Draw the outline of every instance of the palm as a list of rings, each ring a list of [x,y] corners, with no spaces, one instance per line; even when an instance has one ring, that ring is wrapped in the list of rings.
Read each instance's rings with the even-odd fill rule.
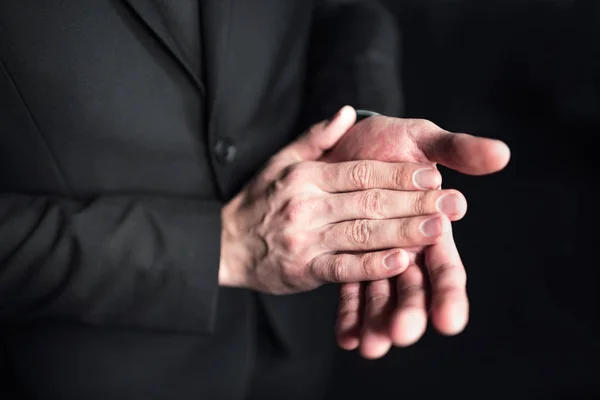
[[[383,356],[393,344],[403,346],[411,344],[420,338],[425,330],[428,317],[427,309],[431,310],[434,326],[443,334],[456,334],[463,330],[468,318],[468,303],[466,293],[466,274],[450,231],[440,243],[433,246],[409,249],[414,263],[402,274],[393,280],[356,284],[349,284],[341,286],[341,298],[338,325],[338,338],[341,346],[350,350],[360,346],[363,355],[372,358]],[[510,157],[508,149],[502,142],[463,134],[450,134],[428,121],[390,118],[381,116],[368,119],[357,124],[345,134],[331,151],[322,158],[328,162],[340,162],[360,159],[393,162],[441,163],[450,168],[471,175],[485,175],[501,170],[506,166]],[[427,306],[426,293],[431,293],[431,308]]]
[[[361,122],[344,135],[336,145],[323,159],[329,162],[338,162],[361,159],[368,160],[375,160],[387,162],[409,162],[426,163],[430,162],[421,149],[418,148],[412,135],[414,123],[409,120],[394,119],[392,122],[377,118],[373,118]]]
[[[389,162],[402,162],[439,163],[459,172],[469,175],[486,175],[497,172],[505,168],[510,158],[510,151],[505,144],[497,140],[472,136],[467,134],[452,134],[426,120],[410,119],[402,119],[378,116],[363,121],[357,124],[344,135],[336,145],[322,160],[336,162],[360,159],[368,159]]]

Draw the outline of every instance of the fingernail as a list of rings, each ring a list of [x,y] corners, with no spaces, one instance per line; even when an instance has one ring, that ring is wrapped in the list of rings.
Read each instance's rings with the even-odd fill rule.
[[[402,257],[401,251],[388,255],[384,260],[384,264],[386,268],[391,269],[398,269],[403,266],[402,265]]]
[[[432,168],[422,169],[418,171],[414,174],[414,185],[422,189],[436,189],[440,187],[441,181],[440,176],[438,171]]]
[[[420,229],[423,234],[428,237],[433,237],[440,236],[443,232],[443,225],[442,221],[440,217],[435,217],[425,221],[421,224]]]
[[[462,204],[462,200],[459,195],[454,194],[450,194],[442,197],[438,199],[437,204],[437,209],[442,213],[448,215],[455,215],[461,213]]]

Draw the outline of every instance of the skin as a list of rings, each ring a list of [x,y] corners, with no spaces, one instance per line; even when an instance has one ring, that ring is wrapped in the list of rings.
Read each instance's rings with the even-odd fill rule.
[[[440,204],[450,203],[452,213],[459,217],[466,211],[466,201],[461,193],[452,190],[438,191],[442,179],[436,168],[418,163],[388,163],[377,161],[351,161],[336,163],[317,161],[354,125],[355,111],[349,107],[344,109],[331,121],[315,125],[309,132],[274,156],[260,173],[223,210],[222,254],[219,275],[220,285],[246,288],[270,294],[290,294],[312,290],[326,283],[347,283],[387,279],[398,275],[409,267],[410,253],[405,248],[435,244],[450,228],[450,221]]]
[[[499,141],[446,132],[428,121],[373,117],[354,126],[356,115],[352,107],[345,107],[331,120],[315,125],[307,133],[272,157],[263,170],[223,209],[222,251],[219,279],[221,286],[239,287],[272,294],[288,294],[309,291],[327,283],[342,283],[337,329],[339,344],[346,349],[359,348],[366,358],[382,357],[393,344],[404,346],[414,343],[422,336],[430,313],[434,326],[442,333],[450,335],[461,332],[468,320],[465,270],[453,240],[450,221],[460,220],[466,213],[466,200],[459,191],[440,191],[441,177],[436,168],[437,163],[470,175],[483,175],[499,171],[506,166],[510,157],[508,147]],[[431,292],[429,302],[425,292]]]
[[[468,322],[469,306],[466,289],[466,272],[449,228],[437,243],[405,249],[409,255],[409,267],[397,278],[342,285],[337,326],[337,335],[340,346],[348,350],[359,349],[364,357],[372,359],[384,356],[394,344],[401,347],[411,345],[420,339],[426,330],[429,316],[435,328],[442,334],[453,335],[460,333]],[[439,163],[449,168],[468,175],[488,175],[504,169],[510,160],[510,151],[506,144],[496,140],[448,132],[426,120],[401,119],[378,116],[363,121],[349,130],[321,160],[334,163],[349,160],[376,160],[388,162],[415,162],[434,167]],[[451,220],[455,221],[465,216],[462,212],[448,215]]]

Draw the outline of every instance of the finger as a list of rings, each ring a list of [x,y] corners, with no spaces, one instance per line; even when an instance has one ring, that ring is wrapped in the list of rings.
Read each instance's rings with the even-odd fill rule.
[[[399,275],[396,281],[397,289],[397,308],[392,312],[392,316],[390,320],[390,335],[395,346],[404,347],[409,346],[415,343],[422,337],[426,330],[428,315],[426,305],[426,283],[423,270],[418,265],[414,264],[409,266],[403,274]]]
[[[362,283],[349,283],[341,285],[337,319],[336,324],[336,336],[338,344],[342,349],[350,351],[357,349],[360,343],[361,320],[362,302]]]
[[[378,188],[396,190],[419,190],[436,189],[440,187],[442,178],[438,170],[430,165],[411,163],[390,163],[378,161],[362,160],[338,163],[320,163],[315,175],[315,184],[323,190],[333,193],[346,192]]]
[[[385,251],[356,254],[349,254],[345,253],[335,254],[328,254],[317,257],[309,264],[311,273],[314,278],[320,282],[327,283],[351,283],[384,279],[395,276],[403,272],[409,264],[409,260],[407,252],[401,249],[394,249]]]
[[[364,358],[371,359],[377,359],[382,357],[388,353],[392,346],[392,342],[389,331],[389,324],[390,316],[395,302],[393,294],[393,280],[388,279],[367,283],[365,294],[365,309],[364,311],[360,344],[360,353]]]
[[[473,136],[466,134],[456,134],[446,131],[429,121],[423,120],[411,120],[404,122],[409,135],[416,146],[426,157],[429,161],[441,164],[449,168],[468,175],[484,175],[497,172],[505,168],[510,159],[510,149],[506,144],[498,140]]]
[[[441,333],[447,335],[455,335],[463,331],[468,321],[469,311],[469,306],[466,288],[467,275],[450,230],[442,237],[441,241],[425,250],[425,260],[428,271],[431,290],[431,315],[434,326]]]
[[[403,218],[417,216],[429,215],[439,213],[445,214],[452,222],[462,219],[466,213],[467,207],[467,202],[464,196],[456,190],[406,191],[398,191],[373,189],[364,191],[336,194],[323,198],[324,206],[314,208],[314,223],[329,224],[337,222],[361,219],[370,219],[374,220]]]
[[[353,125],[356,119],[356,112],[351,106],[344,106],[331,120],[321,122],[313,126],[304,134],[295,141],[283,149],[272,159],[280,167],[284,167],[302,161],[313,161],[319,159],[324,153],[335,145],[338,141]]]
[[[323,227],[322,244],[327,251],[372,251],[384,249],[430,245],[436,243],[442,236],[444,232],[450,229],[450,223],[447,217],[442,214],[385,220],[370,220],[362,219],[332,224]]]

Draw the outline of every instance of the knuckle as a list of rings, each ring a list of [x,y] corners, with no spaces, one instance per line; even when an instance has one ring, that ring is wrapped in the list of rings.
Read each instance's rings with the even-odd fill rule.
[[[432,196],[427,194],[429,192],[415,192],[413,198],[411,208],[414,215],[423,215],[427,214],[430,208],[428,206]]]
[[[399,292],[405,288],[409,288],[411,287],[415,288],[419,288],[423,291],[426,284],[426,277],[422,270],[416,265],[411,266],[402,275],[402,279],[397,280]],[[415,264],[423,264],[423,260],[417,260]]]
[[[375,264],[376,258],[373,253],[366,253],[360,256],[360,266],[362,275],[366,278],[372,278],[376,275],[376,271]]]
[[[407,129],[410,136],[418,136],[424,132],[433,130],[438,129],[437,125],[430,121],[425,119],[411,119],[407,125]]]
[[[295,186],[306,182],[307,178],[307,167],[299,163],[288,167],[284,171],[283,180],[287,186]]]
[[[296,232],[293,233],[288,231],[282,232],[281,241],[283,250],[291,254],[299,254],[305,249],[307,240],[305,236]]]
[[[323,181],[326,182],[339,181],[342,174],[342,168],[337,164],[330,164],[322,162],[315,162],[315,172],[318,173]]]
[[[346,257],[343,255],[337,255],[333,257],[330,265],[329,272],[331,282],[344,282],[347,275],[345,265],[346,267]]]
[[[321,124],[320,123],[316,123],[316,124],[311,125],[305,133],[305,136],[309,137],[317,135],[317,134],[320,129]]]
[[[352,243],[361,247],[365,246],[369,242],[371,234],[367,220],[356,220],[348,225],[348,231],[346,235]]]
[[[390,287],[388,281],[375,281],[370,284],[366,293],[366,298],[368,302],[372,303],[379,304],[387,302],[390,298]]]
[[[339,297],[339,315],[342,316],[357,312],[360,308],[361,304],[361,297],[359,293],[353,292],[348,292],[346,293],[342,292]]]
[[[390,297],[389,294],[388,294],[378,291],[374,292],[368,292],[366,296],[367,302],[375,304],[379,304],[384,303],[388,301]]]
[[[270,187],[269,191],[269,195],[274,196],[278,195],[281,192],[285,190],[286,184],[281,180],[275,180],[271,186]]]
[[[310,199],[293,198],[288,202],[283,211],[284,217],[287,222],[294,224],[305,222],[309,221],[314,209],[316,205],[314,200]]]
[[[383,212],[383,195],[382,191],[378,189],[364,191],[360,196],[359,207],[367,217],[367,218],[380,219],[384,217]]]
[[[307,133],[306,131],[306,136],[311,137],[319,136],[322,134],[323,130],[323,122],[318,122],[309,127]]]
[[[318,206],[319,208],[319,212],[323,214],[324,215],[330,215],[336,212],[336,204],[332,201],[331,197],[325,197],[321,199]]]
[[[365,161],[362,161],[355,163],[351,169],[350,174],[351,183],[357,188],[363,190],[369,187],[369,185],[372,181],[373,177],[373,170],[372,165]]]
[[[399,221],[397,229],[397,234],[400,239],[404,241],[406,241],[410,239],[411,235],[411,231],[410,226],[412,225],[408,223],[409,219],[403,219]]]
[[[341,291],[339,298],[340,302],[342,303],[349,308],[357,308],[360,303],[360,299],[361,297],[359,292],[357,291]],[[352,307],[352,306],[356,306],[357,307]]]
[[[465,287],[467,282],[467,276],[464,268],[460,268],[456,265],[452,264],[444,264],[434,269],[433,268],[431,279],[435,285],[437,290],[441,290],[458,288]]]
[[[403,286],[398,289],[398,297],[403,300],[409,299],[419,295],[423,290],[423,286],[418,284],[409,284]]]
[[[411,171],[404,166],[398,164],[393,170],[392,182],[394,183],[396,188],[402,188],[407,189],[413,187],[413,181]]]

